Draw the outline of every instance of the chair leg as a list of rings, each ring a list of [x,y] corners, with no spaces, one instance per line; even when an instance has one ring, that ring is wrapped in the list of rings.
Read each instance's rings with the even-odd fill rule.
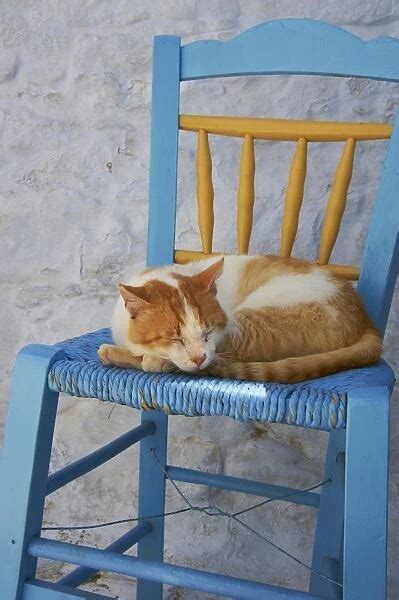
[[[148,515],[155,515],[164,513],[165,507],[165,489],[166,477],[156,459],[152,450],[156,451],[156,456],[163,467],[166,467],[167,445],[167,432],[168,418],[166,414],[160,411],[142,412],[142,422],[151,421],[155,423],[156,429],[153,435],[147,437],[140,442],[139,485],[139,517],[144,518]],[[164,545],[164,517],[155,519],[145,519],[152,524],[152,531],[138,542],[138,557],[150,560],[163,561]],[[137,584],[137,600],[162,600],[162,584],[138,579]]]
[[[386,600],[387,542],[388,459],[389,447],[389,390],[384,387],[354,389],[349,395],[348,404],[346,460],[344,544],[344,600]]]
[[[344,472],[345,450],[345,430],[330,433],[323,478],[332,480],[322,488],[316,528],[312,564],[312,568],[336,581],[342,582],[342,551],[344,507]],[[315,573],[311,573],[309,586],[309,590],[313,595],[335,598],[342,598],[342,588],[319,576]]]
[[[17,357],[12,386],[0,475],[1,502],[0,519],[0,567],[1,597],[10,600],[21,599],[24,580],[35,576],[37,559],[27,555],[26,548],[32,537],[40,535],[49,465],[58,399],[58,394],[49,390],[47,382],[48,372],[52,363],[63,358],[63,351],[47,346],[31,345],[23,349]]]

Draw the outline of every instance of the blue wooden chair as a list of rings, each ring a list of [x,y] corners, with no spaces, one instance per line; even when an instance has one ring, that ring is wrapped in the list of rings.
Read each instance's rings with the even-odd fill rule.
[[[16,361],[1,469],[0,556],[1,599],[39,600],[106,597],[77,590],[78,585],[99,569],[136,577],[139,600],[160,600],[163,583],[174,584],[233,598],[270,599],[343,597],[347,600],[383,600],[386,596],[387,480],[389,400],[394,381],[391,368],[382,360],[373,367],[349,371],[296,385],[241,382],[167,374],[161,375],[101,366],[97,356],[98,345],[111,339],[106,328],[53,346],[33,345],[23,348]],[[319,509],[309,594],[163,563],[164,521],[146,517],[163,513],[166,478],[217,487],[271,498],[296,491],[270,484],[202,472],[166,464],[168,414],[193,415],[222,415],[245,421],[277,422],[331,432],[321,494],[299,491],[288,500]],[[322,231],[319,263],[349,278],[359,277],[358,289],[375,324],[384,332],[398,268],[399,125],[334,123],[181,116],[180,127],[198,132],[199,220],[204,254],[212,253],[213,201],[208,133],[244,137],[238,198],[238,251],[247,253],[252,216],[253,196],[253,139],[297,140],[290,176],[283,227],[282,253],[289,256],[295,236],[306,170],[306,145],[313,141],[345,141]],[[199,258],[188,251],[174,252],[180,81],[255,74],[304,74],[359,77],[399,82],[399,39],[383,38],[365,42],[345,31],[310,19],[265,22],[228,42],[206,41],[182,45],[178,36],[155,37],[153,82],[148,263],[154,265]],[[44,497],[140,441],[139,524],[104,550],[74,545],[41,537]],[[102,448],[48,476],[48,471],[59,392],[121,403],[143,411],[141,425]],[[360,271],[348,266],[327,265],[345,204],[356,140],[391,138]],[[36,579],[36,565],[38,556],[80,566],[55,584]],[[138,558],[121,554],[138,542]]]

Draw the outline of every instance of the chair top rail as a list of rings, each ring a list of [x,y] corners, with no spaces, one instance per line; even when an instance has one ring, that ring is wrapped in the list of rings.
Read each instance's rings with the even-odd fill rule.
[[[211,134],[235,137],[242,137],[249,135],[256,139],[286,141],[296,141],[301,138],[305,138],[310,142],[320,142],[345,141],[350,138],[358,140],[377,140],[390,138],[392,131],[392,125],[384,123],[349,122],[319,121],[280,119],[273,119],[252,117],[193,115],[179,115],[179,126],[180,130],[196,132],[203,130]]]
[[[323,22],[307,19],[283,19],[264,22],[225,42],[217,40],[207,40],[194,42],[181,46],[181,64],[180,77],[181,81],[209,78],[245,75],[276,74],[317,75],[364,78],[387,81],[399,82],[399,39],[388,37],[380,37],[365,41],[346,30]]]

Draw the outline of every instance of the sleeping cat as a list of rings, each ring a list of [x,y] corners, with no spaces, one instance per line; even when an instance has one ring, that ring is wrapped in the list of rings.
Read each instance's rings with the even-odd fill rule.
[[[311,263],[298,259],[273,256],[225,256],[180,266],[176,265],[146,270],[126,284],[120,285],[120,296],[113,315],[112,328],[115,345],[104,344],[98,349],[102,363],[124,367],[137,367],[147,371],[180,371],[249,380],[266,380],[278,382],[295,382],[331,374],[340,370],[369,365],[377,361],[382,351],[381,337],[370,321],[359,297],[350,283]]]

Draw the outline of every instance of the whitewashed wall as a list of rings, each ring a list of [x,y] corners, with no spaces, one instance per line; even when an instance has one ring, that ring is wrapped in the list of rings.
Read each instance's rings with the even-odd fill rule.
[[[115,296],[115,285],[131,271],[144,265],[146,232],[152,36],[161,33],[181,35],[186,42],[202,38],[227,39],[263,20],[286,17],[312,17],[340,25],[367,39],[380,35],[399,36],[399,4],[391,0],[333,0],[264,2],[260,0],[153,0],[70,0],[66,2],[51,0],[0,0],[1,17],[0,88],[1,129],[0,192],[0,242],[1,420],[4,424],[13,360],[18,348],[30,341],[53,342],[107,325]],[[170,461],[179,465],[273,481],[285,485],[308,486],[320,479],[325,442],[324,434],[277,426],[258,428],[220,418],[208,419],[171,418]],[[399,105],[398,86],[367,81],[277,77],[205,82],[183,85],[182,111],[351,120],[391,120]],[[308,572],[227,521],[189,515],[169,518],[166,539],[166,560],[289,586],[306,587]],[[133,449],[107,465],[50,497],[45,516],[47,524],[88,523],[137,515],[137,456]],[[132,410],[98,401],[66,398],[61,401],[52,466],[57,467],[107,441],[139,422],[139,414]],[[291,143],[257,143],[256,214],[252,252],[274,252],[289,161],[293,148]],[[385,144],[358,144],[356,169],[335,257],[338,262],[356,261],[361,254]],[[309,258],[314,257],[323,211],[340,147],[311,146],[305,201],[296,253]],[[275,504],[247,516],[247,521],[309,563],[314,519],[311,509]],[[216,195],[217,249],[234,251],[234,210],[239,142],[212,139]],[[199,247],[194,212],[194,138],[186,133],[181,136],[182,147],[179,192],[178,244],[182,247]],[[393,560],[398,543],[398,406],[393,403],[390,554]],[[199,488],[189,491],[197,502],[216,502],[230,510],[246,506],[252,498]],[[73,534],[58,534],[59,539],[103,546],[126,529],[116,527]],[[133,598],[134,581],[108,576],[94,579],[87,589],[118,593],[120,598]],[[397,299],[387,336],[386,356],[398,367]],[[206,597],[189,591],[167,588],[165,598],[172,600]],[[42,577],[56,578],[67,571],[59,565],[42,563]],[[399,597],[399,571],[390,569],[391,599]],[[180,507],[182,501],[169,489],[168,508]]]

